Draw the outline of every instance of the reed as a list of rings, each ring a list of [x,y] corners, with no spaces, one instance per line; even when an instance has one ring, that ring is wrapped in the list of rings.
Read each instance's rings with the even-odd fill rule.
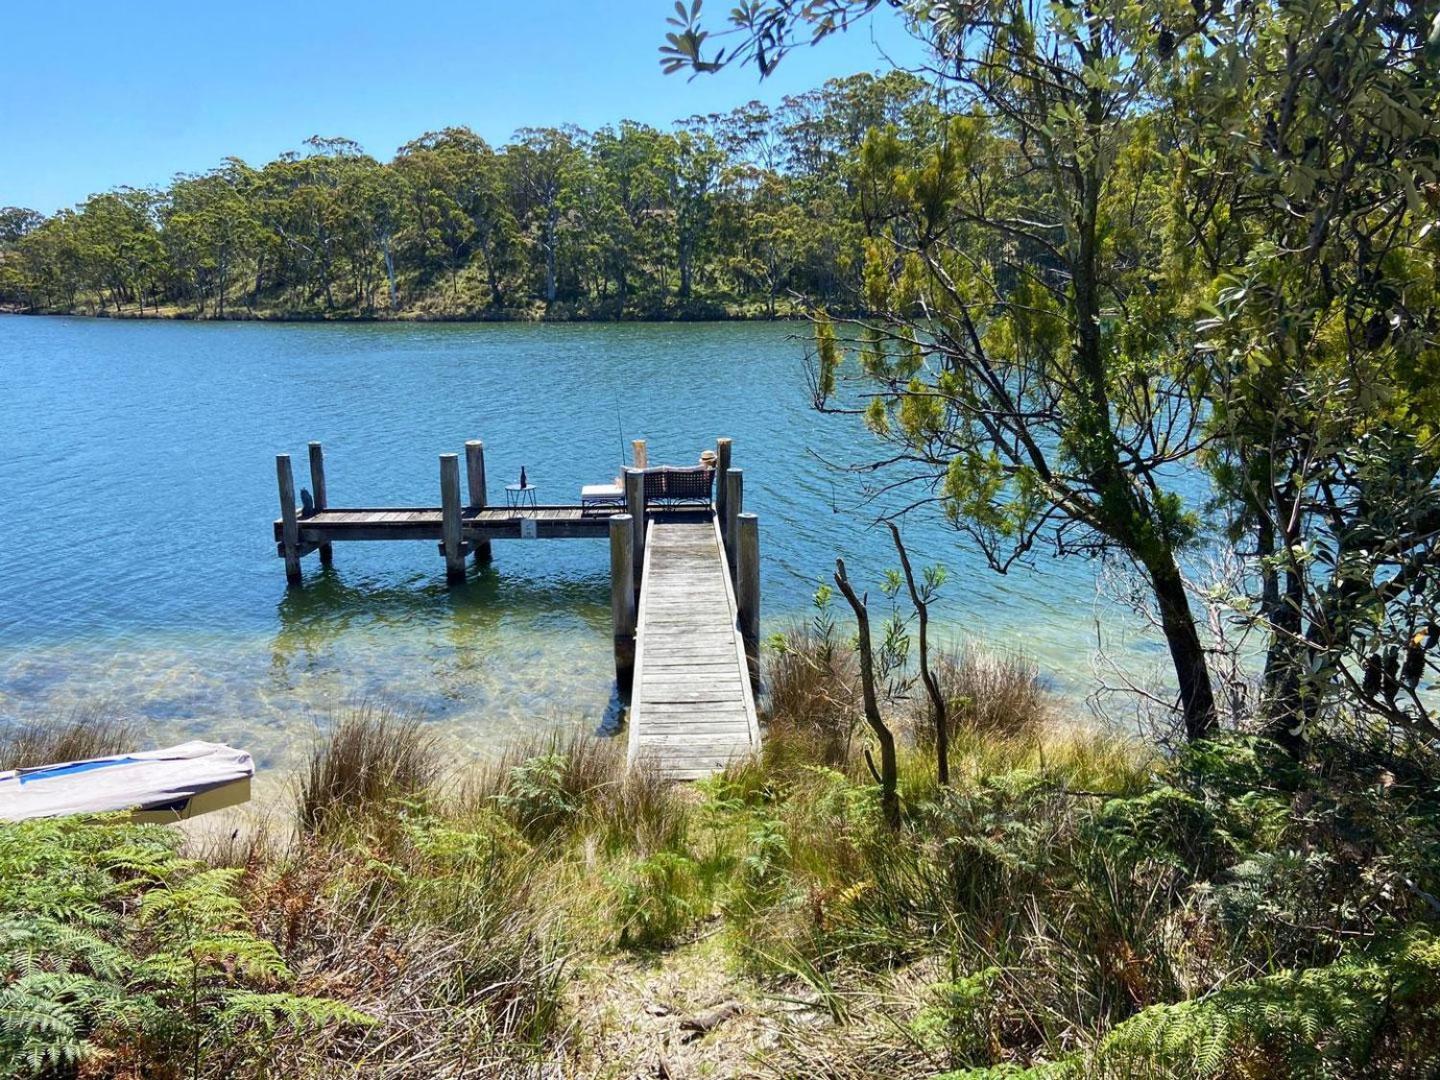
[[[77,711],[65,717],[13,723],[0,730],[0,769],[26,768],[104,756],[135,748],[137,729],[132,721],[112,715],[97,707]]]
[[[358,820],[386,809],[393,801],[425,793],[441,774],[436,736],[427,731],[419,718],[383,708],[363,706],[340,718],[314,747],[296,795],[297,820],[302,834],[317,834],[341,822]]]

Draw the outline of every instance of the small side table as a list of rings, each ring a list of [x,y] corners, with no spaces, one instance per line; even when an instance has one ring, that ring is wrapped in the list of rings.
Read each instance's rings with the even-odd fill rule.
[[[514,483],[505,485],[505,489],[508,507],[514,509],[522,508],[528,505],[533,511],[537,506],[537,499],[536,492],[539,485]]]

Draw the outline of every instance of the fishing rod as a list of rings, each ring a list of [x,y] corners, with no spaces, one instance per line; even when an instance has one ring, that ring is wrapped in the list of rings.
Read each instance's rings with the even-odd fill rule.
[[[622,473],[626,466],[625,439],[623,429],[623,421],[617,393],[614,397],[617,422],[617,432],[619,439],[619,444],[621,449],[620,460],[620,466]]]

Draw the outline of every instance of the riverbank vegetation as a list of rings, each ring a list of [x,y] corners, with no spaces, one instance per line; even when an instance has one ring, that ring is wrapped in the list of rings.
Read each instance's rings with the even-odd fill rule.
[[[419,725],[371,715],[343,723],[316,752],[288,843],[267,832],[189,851],[155,831],[46,822],[0,833],[0,913],[5,931],[0,1050],[29,1071],[222,1075],[611,1075],[1263,1077],[1433,1076],[1440,1068],[1440,730],[1435,708],[1440,582],[1433,569],[1440,529],[1440,15],[1413,3],[935,4],[891,3],[933,50],[937,95],[921,102],[908,75],[834,84],[829,134],[786,131],[786,154],[820,137],[829,177],[771,253],[824,252],[762,282],[803,287],[816,329],[811,375],[815,406],[866,423],[882,447],[864,470],[912,513],[941,512],[1003,572],[1044,543],[1114,569],[1169,662],[1168,686],[1131,688],[1153,732],[1121,737],[1060,717],[1027,663],[946,651],[925,638],[926,612],[945,575],[902,563],[879,592],[916,616],[886,617],[838,561],[834,581],[848,613],[824,590],[814,623],[770,643],[764,751],[689,790],[625,767],[615,743],[564,739],[516,749],[476,775],[442,777]],[[516,227],[526,295],[559,304],[563,281],[596,313],[703,287],[682,204],[627,203],[645,130],[523,136],[497,157],[543,179],[542,161],[585,161],[602,203],[564,203],[562,181],[527,187]],[[289,277],[251,290],[320,311],[376,305],[394,222],[382,215],[361,262],[336,247],[313,180],[365,162],[351,147],[323,144],[272,167],[306,231],[272,231],[252,261],[283,251]],[[724,54],[714,51],[701,3],[678,5],[665,62],[702,71],[751,61],[767,72],[791,47],[823,38],[880,0],[763,0],[734,9]],[[65,303],[221,305],[222,258],[172,297],[136,274],[168,225],[142,201],[141,244],[106,249]],[[462,210],[423,219],[433,288],[495,299],[481,188]],[[648,278],[606,246],[565,249],[589,206],[628,236],[657,238]],[[67,255],[24,261],[90,211],[12,235],[4,266],[71,273]],[[415,192],[444,191],[451,134],[405,151],[390,170],[438,168]],[[1185,503],[1173,488],[1181,469],[1209,479],[1210,499]],[[760,203],[746,202],[742,229],[774,227]],[[845,112],[847,94],[904,106]],[[777,157],[781,188],[811,173]],[[464,259],[446,238],[447,222],[468,231]],[[748,152],[760,160],[774,126],[760,125]]]
[[[769,675],[784,706],[769,717],[763,756],[686,790],[626,767],[619,743],[564,735],[517,747],[481,770],[443,776],[424,727],[370,710],[337,723],[298,785],[293,815],[265,829],[182,841],[166,828],[50,820],[0,831],[0,1053],[11,1076],[776,1076],[1423,1076],[1440,1065],[1440,941],[1432,930],[1440,884],[1440,796],[1420,763],[1360,733],[1308,766],[1256,735],[1236,731],[1165,756],[1143,743],[1064,723],[1027,662],[968,651],[936,664],[953,715],[949,786],[935,782],[929,711],[914,699],[886,697],[883,713],[898,737],[901,820],[888,825],[867,760],[854,645],[806,627],[773,643]]]
[[[792,312],[791,291],[814,294],[845,308],[858,298],[862,230],[853,162],[864,132],[879,124],[934,131],[939,113],[922,79],[897,72],[839,79],[771,108],[755,101],[726,114],[694,117],[665,130],[627,121],[591,133],[573,127],[521,129],[509,144],[493,147],[465,127],[425,133],[380,161],[346,138],[311,138],[302,149],[259,167],[232,158],[204,174],[179,176],[165,189],[121,188],[47,217],[24,208],[0,209],[0,302],[18,310],[196,318],[684,318],[765,317]]]

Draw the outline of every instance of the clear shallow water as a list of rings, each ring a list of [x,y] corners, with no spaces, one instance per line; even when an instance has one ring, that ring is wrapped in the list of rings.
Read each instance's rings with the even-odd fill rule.
[[[494,562],[451,589],[433,544],[338,544],[333,571],[306,557],[304,586],[288,590],[270,531],[277,512],[273,455],[289,451],[306,485],[305,442],[324,442],[331,505],[439,504],[437,455],[483,437],[493,500],[524,464],[545,501],[571,501],[580,487],[615,475],[624,438],[648,437],[652,462],[690,463],[720,435],[730,435],[746,479],[746,506],[760,515],[765,632],[809,615],[811,594],[842,553],[854,578],[875,583],[895,561],[887,533],[856,512],[860,482],[820,462],[864,460],[874,446],[858,425],[809,410],[795,324],[504,325],[206,324],[0,317],[0,720],[59,713],[98,703],[138,719],[155,741],[192,734],[247,746],[263,766],[289,763],[334,712],[366,699],[418,710],[477,751],[511,734],[559,722],[596,727],[611,704],[607,549],[603,541],[496,542]],[[936,615],[948,633],[1034,654],[1066,693],[1088,692],[1098,617],[1123,636],[1124,621],[1096,599],[1093,566],[1077,559],[994,576],[960,536],[931,515],[905,526],[915,563],[944,562],[952,573]]]

